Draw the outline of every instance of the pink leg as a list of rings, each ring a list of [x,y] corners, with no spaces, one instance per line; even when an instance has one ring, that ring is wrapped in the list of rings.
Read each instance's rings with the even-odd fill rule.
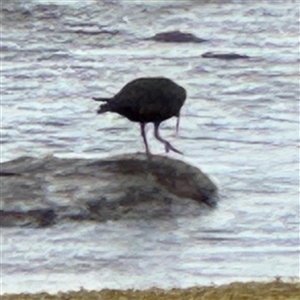
[[[180,115],[177,116],[176,130],[176,136],[178,136],[179,129]]]
[[[164,143],[166,152],[170,152],[168,151],[171,150],[177,153],[182,154],[182,152],[181,152],[175,148],[167,141],[162,138],[159,134],[159,127],[160,123],[154,123],[154,128],[155,126],[154,132],[155,138],[159,140],[160,142]]]
[[[145,130],[145,125],[147,124],[143,123],[140,123],[141,127],[141,135],[142,135],[146,150],[147,155],[148,154],[151,154],[149,150],[149,149],[146,137]]]

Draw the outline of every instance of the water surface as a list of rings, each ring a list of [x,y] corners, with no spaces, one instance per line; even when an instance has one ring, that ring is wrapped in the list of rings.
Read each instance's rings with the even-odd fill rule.
[[[226,4],[202,4],[198,1],[181,2],[103,1],[36,1],[11,2],[2,4],[2,115],[1,160],[6,161],[25,155],[38,156],[49,154],[67,157],[100,157],[122,153],[144,151],[138,125],[116,115],[110,114],[96,116],[97,103],[91,101],[91,96],[111,96],[130,80],[143,76],[169,76],[188,90],[188,99],[182,110],[180,137],[175,137],[175,119],[162,124],[161,134],[184,152],[184,156],[171,155],[196,165],[218,183],[222,198],[218,209],[202,217],[188,215],[171,220],[124,221],[101,223],[68,223],[45,229],[2,228],[2,292],[75,290],[81,287],[89,289],[113,288],[117,289],[159,287],[168,288],[252,280],[272,280],[276,275],[288,279],[299,276],[299,175],[298,170],[299,148],[299,3],[254,2]],[[179,30],[189,32],[210,41],[202,44],[169,44],[144,40],[157,33],[168,30]],[[205,51],[218,51],[249,55],[251,59],[231,61],[200,58]],[[153,138],[152,125],[148,125],[148,137],[152,153],[163,153],[163,146]]]

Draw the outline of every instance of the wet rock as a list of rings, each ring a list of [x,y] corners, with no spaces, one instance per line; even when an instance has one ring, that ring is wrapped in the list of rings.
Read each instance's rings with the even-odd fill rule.
[[[13,226],[26,227],[44,227],[49,226],[55,224],[56,220],[56,212],[52,209],[30,209],[26,211],[8,211],[0,210],[0,226],[7,227]]]
[[[197,168],[178,160],[156,155],[149,157],[143,154],[131,154],[102,159],[64,159],[51,156],[40,158],[24,157],[1,164],[2,195],[1,200],[1,226],[30,226],[34,227],[49,226],[61,221],[72,220],[92,220],[101,221],[125,219],[147,219],[172,217],[185,211],[189,208],[191,212],[203,211],[204,207],[215,207],[218,198],[217,189],[210,179]]]
[[[171,32],[167,32],[159,33],[152,37],[148,38],[148,40],[152,40],[161,42],[176,43],[200,43],[208,41],[197,37],[194,35],[189,33],[185,33],[178,31],[169,31]]]
[[[203,56],[201,57],[206,58],[212,58],[228,60],[245,59],[251,58],[250,57],[246,55],[242,55],[234,53],[221,53],[207,52],[201,55]]]
[[[62,32],[65,33],[70,33],[86,35],[99,35],[114,36],[120,33],[119,32],[118,30],[94,30],[82,29],[78,29],[76,30],[66,30]]]

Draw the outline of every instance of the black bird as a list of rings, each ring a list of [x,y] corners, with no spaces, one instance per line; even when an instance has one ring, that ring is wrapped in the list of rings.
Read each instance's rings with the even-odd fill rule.
[[[181,152],[175,148],[167,141],[162,138],[159,134],[159,127],[160,123],[174,116],[178,118],[176,128],[178,133],[180,110],[186,99],[186,92],[184,88],[178,85],[170,79],[161,77],[150,77],[146,78],[139,78],[132,81],[125,85],[116,95],[111,98],[93,98],[93,100],[107,102],[101,105],[96,113],[101,114],[108,111],[117,113],[125,117],[134,122],[139,122],[141,126],[141,133],[146,149],[147,154],[150,153],[145,133],[145,125],[150,122],[154,123],[154,135],[160,142],[164,143],[166,152],[170,150],[181,154]]]

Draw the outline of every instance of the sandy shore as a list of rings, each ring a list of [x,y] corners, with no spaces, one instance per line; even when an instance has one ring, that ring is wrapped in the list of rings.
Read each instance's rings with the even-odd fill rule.
[[[145,291],[133,290],[125,290],[127,291],[115,290],[87,291],[83,289],[77,292],[59,293],[55,295],[51,295],[47,293],[27,294],[16,294],[4,295],[0,298],[3,300],[17,300],[42,299],[46,300],[51,299],[60,299],[77,300],[82,299],[121,300],[128,300],[126,299],[136,300],[140,299],[149,300],[153,299],[158,300],[162,299],[183,300],[209,299],[236,300],[244,299],[245,300],[259,300],[286,299],[293,300],[300,299],[300,283],[285,283],[278,280],[268,283],[249,282],[247,283],[232,283],[228,285],[204,287],[194,287],[186,289],[179,289],[165,290],[153,288]]]

